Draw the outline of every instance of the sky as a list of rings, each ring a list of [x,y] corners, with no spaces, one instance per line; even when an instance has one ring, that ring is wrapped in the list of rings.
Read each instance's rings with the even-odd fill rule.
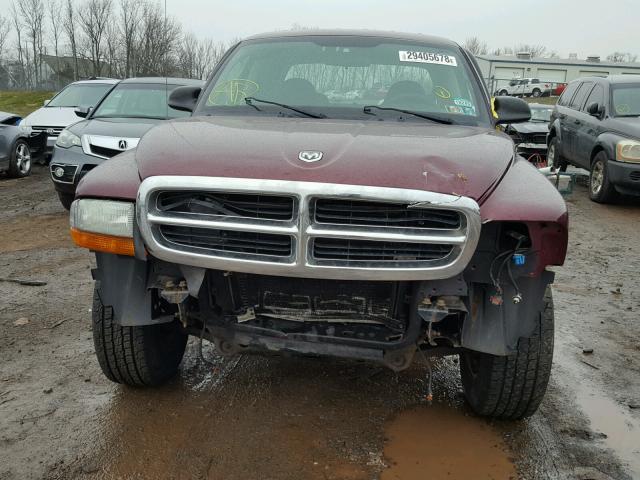
[[[443,36],[462,43],[469,36],[478,36],[492,48],[520,44],[543,44],[563,57],[576,52],[580,59],[593,54],[603,57],[614,51],[630,52],[640,55],[640,0],[384,0],[166,0],[168,13],[180,20],[185,30],[192,31],[199,36],[225,41],[261,32],[291,28],[293,24],[323,28],[361,28],[423,33]],[[11,0],[0,0],[0,14],[8,15]]]

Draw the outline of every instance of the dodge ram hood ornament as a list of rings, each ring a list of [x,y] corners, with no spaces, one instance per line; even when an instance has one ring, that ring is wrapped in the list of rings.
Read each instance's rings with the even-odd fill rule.
[[[298,156],[299,160],[309,163],[320,161],[323,157],[323,152],[319,151],[301,151]]]

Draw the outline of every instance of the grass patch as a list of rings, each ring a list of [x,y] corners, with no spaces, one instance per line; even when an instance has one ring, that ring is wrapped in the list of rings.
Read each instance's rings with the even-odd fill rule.
[[[43,91],[0,91],[0,111],[19,114],[23,117],[43,106],[44,100],[52,98],[55,92]]]
[[[526,97],[523,99],[529,103],[536,103],[548,105],[555,105],[559,97],[555,96],[551,97],[540,97],[536,98],[530,97]]]

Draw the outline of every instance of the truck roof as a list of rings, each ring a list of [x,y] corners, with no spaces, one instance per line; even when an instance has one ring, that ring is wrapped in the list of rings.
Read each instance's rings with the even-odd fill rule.
[[[315,29],[313,30],[279,31],[263,33],[251,36],[244,40],[277,39],[277,38],[306,37],[316,37],[323,36],[330,37],[334,36],[373,37],[384,39],[401,40],[420,43],[427,43],[434,46],[451,47],[458,47],[457,43],[442,37],[420,34],[389,31],[384,31],[360,29]]]
[[[173,77],[133,77],[122,80],[121,83],[126,84],[161,84],[166,83],[174,85],[182,85],[186,86],[190,85],[197,86],[202,86],[204,82],[201,80],[183,78]]]

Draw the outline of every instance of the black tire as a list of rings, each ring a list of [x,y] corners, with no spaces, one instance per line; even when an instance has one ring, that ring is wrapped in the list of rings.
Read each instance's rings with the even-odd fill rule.
[[[532,336],[519,339],[516,353],[509,356],[499,356],[469,351],[461,354],[460,369],[466,399],[473,411],[480,415],[509,420],[521,419],[532,415],[538,408],[546,391],[551,370],[554,342],[554,310],[551,292],[548,287],[544,300],[544,310],[540,312],[538,324]]]
[[[540,97],[542,93],[540,89],[536,88],[534,88],[531,95],[532,96],[536,98],[538,98]]]
[[[568,166],[568,162],[560,155],[560,144],[557,137],[553,137],[549,145],[547,156],[548,165],[556,168],[560,170],[560,172],[566,172]]]
[[[592,201],[599,203],[609,203],[615,200],[618,196],[614,186],[610,181],[608,170],[608,157],[604,151],[600,151],[594,158],[591,165],[589,184],[589,194]]]
[[[499,92],[499,96],[508,96],[508,94],[507,90],[502,90]]]
[[[60,201],[62,205],[66,210],[70,210],[71,205],[75,198],[73,194],[65,193],[61,192],[57,192]]]
[[[131,327],[122,327],[113,320],[112,309],[103,305],[95,288],[93,301],[92,324],[94,344],[98,361],[103,372],[111,381],[137,387],[158,386],[176,374],[184,353],[188,336],[177,321],[165,324]]]
[[[30,175],[32,163],[32,154],[29,146],[26,141],[22,139],[18,139],[14,144],[11,152],[9,168],[9,176],[16,178],[21,178]]]

